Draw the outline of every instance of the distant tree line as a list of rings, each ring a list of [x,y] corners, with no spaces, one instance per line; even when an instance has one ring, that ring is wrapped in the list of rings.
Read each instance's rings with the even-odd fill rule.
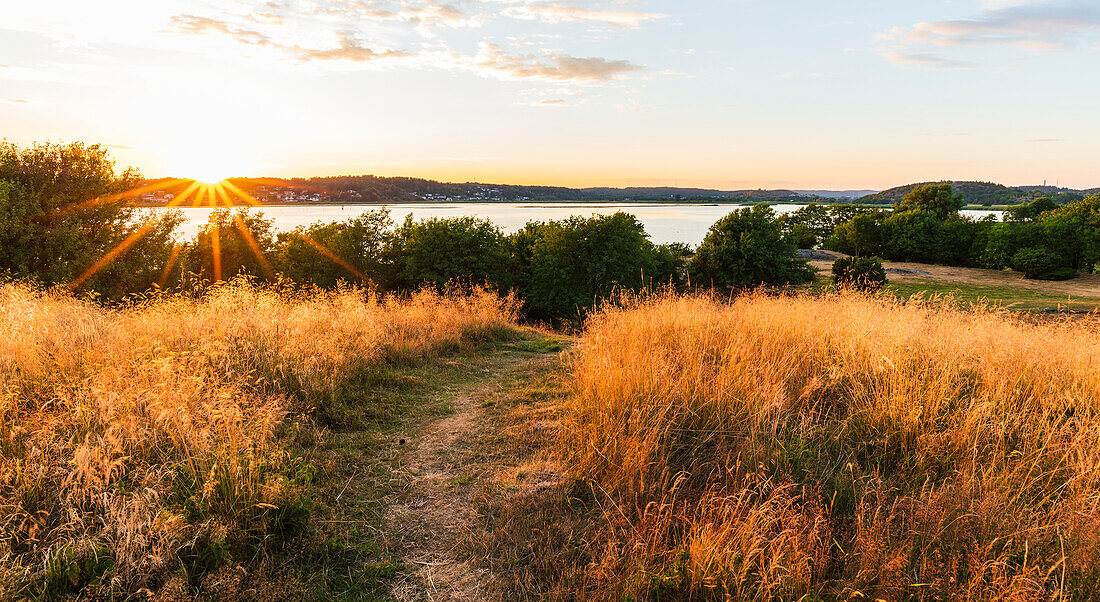
[[[827,249],[857,256],[877,256],[892,260],[995,269],[1014,269],[1031,278],[1058,280],[1077,277],[1080,272],[1100,272],[1100,196],[1091,196],[1061,205],[1048,197],[1042,197],[1007,208],[1000,223],[992,217],[976,220],[960,216],[963,198],[949,183],[916,187],[891,209],[862,206],[808,206],[782,218],[785,234],[800,247],[822,246]]]

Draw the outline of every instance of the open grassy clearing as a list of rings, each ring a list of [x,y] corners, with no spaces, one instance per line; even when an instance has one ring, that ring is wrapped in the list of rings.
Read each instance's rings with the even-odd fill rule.
[[[904,300],[916,294],[926,298],[949,296],[966,304],[992,304],[1019,311],[1037,311],[1063,309],[1082,311],[1100,310],[1100,275],[1088,274],[1069,281],[1051,281],[1029,280],[1017,272],[899,262],[883,262],[884,267],[925,272],[929,274],[910,274],[888,273],[889,284],[884,290]],[[812,261],[811,265],[819,270],[821,279],[831,278],[832,261]]]

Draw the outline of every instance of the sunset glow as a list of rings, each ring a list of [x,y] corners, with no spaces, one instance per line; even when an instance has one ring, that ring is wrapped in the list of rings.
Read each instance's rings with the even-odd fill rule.
[[[0,41],[0,131],[17,144],[43,138],[109,143],[120,164],[137,166],[149,177],[195,178],[212,184],[234,176],[302,177],[347,174],[401,175],[444,180],[575,186],[694,186],[720,188],[883,188],[916,181],[948,179],[1093,187],[1100,132],[1094,104],[1100,84],[1085,76],[1100,65],[1100,9],[1085,0],[977,0],[898,3],[783,1],[718,2],[659,0],[545,2],[476,0],[452,6],[421,0],[205,3],[192,0],[134,3],[104,11],[95,3],[11,3],[4,8]]]

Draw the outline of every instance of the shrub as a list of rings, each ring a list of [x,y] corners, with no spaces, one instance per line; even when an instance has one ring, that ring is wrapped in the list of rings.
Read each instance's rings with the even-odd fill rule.
[[[1022,272],[1026,278],[1044,280],[1065,280],[1077,277],[1077,272],[1065,264],[1063,258],[1049,249],[1042,247],[1031,247],[1020,250],[1012,258],[1012,269]]]
[[[268,258],[275,250],[274,219],[264,217],[263,213],[242,209],[216,208],[209,216],[208,221],[190,246],[187,258],[182,262],[183,278],[187,279],[191,273],[196,274],[202,284],[230,280],[238,276],[248,276],[260,279],[275,280],[275,275]]]
[[[174,248],[173,231],[183,220],[179,213],[146,214],[128,206],[127,192],[140,185],[140,175],[131,169],[118,173],[104,146],[75,143],[67,145],[44,143],[23,148],[0,141],[0,272],[16,277],[31,278],[47,285],[71,285],[116,297],[132,292],[144,291],[157,281]]]
[[[856,214],[848,221],[837,225],[832,236],[827,239],[823,246],[827,249],[851,255],[861,256],[880,252],[883,244],[883,222],[888,213],[880,210],[872,212]]]
[[[334,287],[340,280],[363,284],[370,283],[385,290],[392,284],[393,276],[388,254],[393,224],[387,209],[380,209],[366,212],[359,216],[345,221],[329,223],[320,222],[288,232],[279,233],[276,270],[297,283],[311,283],[328,288]]]
[[[834,262],[832,269],[834,276],[834,281],[838,288],[850,288],[863,291],[877,291],[887,283],[886,273],[880,260],[876,257],[865,258],[861,257],[841,257]]]
[[[632,215],[620,212],[610,215],[586,218],[575,216],[564,220],[530,224],[508,238],[518,289],[526,301],[530,317],[554,322],[569,318],[578,318],[587,310],[617,290],[635,290],[676,281],[681,257],[687,250],[676,245],[658,249],[648,239],[643,225]]]
[[[692,264],[692,278],[695,284],[727,288],[747,288],[762,285],[800,284],[812,281],[815,274],[805,261],[799,258],[795,247],[783,238],[780,225],[772,209],[762,204],[730,213],[712,225],[705,239],[697,251]]]
[[[424,283],[440,287],[455,279],[473,283],[507,286],[508,257],[504,244],[504,235],[490,220],[471,217],[435,218],[414,222],[410,215],[397,233],[394,243],[399,281],[407,288],[416,288]]]

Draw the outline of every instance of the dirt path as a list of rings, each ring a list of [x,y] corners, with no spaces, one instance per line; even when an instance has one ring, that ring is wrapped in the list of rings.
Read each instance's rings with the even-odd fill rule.
[[[406,572],[394,585],[392,593],[396,599],[403,601],[482,600],[487,595],[484,589],[488,575],[462,559],[460,544],[468,535],[478,513],[473,499],[476,488],[470,485],[485,478],[493,469],[480,457],[487,439],[499,437],[484,418],[484,404],[500,393],[504,382],[521,373],[548,370],[560,360],[557,353],[545,355],[508,354],[474,381],[442,394],[454,409],[451,415],[439,418],[430,423],[411,441],[398,477],[404,483],[389,498],[388,525],[398,537]]]

